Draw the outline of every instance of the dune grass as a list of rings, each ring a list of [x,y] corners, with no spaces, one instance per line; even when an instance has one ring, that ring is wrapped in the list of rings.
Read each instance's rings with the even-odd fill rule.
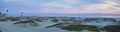
[[[29,20],[17,22],[13,24],[15,25],[16,24],[21,24],[19,23],[25,24],[29,23],[33,26],[39,26],[37,25],[39,24],[34,21],[29,19]]]
[[[60,21],[57,19],[52,19],[51,21],[56,22]]]
[[[88,30],[96,32],[99,32],[100,29],[98,27],[86,25],[68,25],[70,26],[65,26],[60,28],[63,29],[71,31],[79,31],[84,30]]]
[[[0,32],[2,32],[1,29]]]
[[[120,32],[120,25],[109,25],[102,28],[102,29],[106,31],[107,32]]]
[[[39,22],[43,22],[42,19],[32,19],[35,20]]]
[[[64,23],[58,23],[56,24],[45,27],[48,28],[55,27]]]
[[[6,19],[0,19],[0,21],[6,21]]]

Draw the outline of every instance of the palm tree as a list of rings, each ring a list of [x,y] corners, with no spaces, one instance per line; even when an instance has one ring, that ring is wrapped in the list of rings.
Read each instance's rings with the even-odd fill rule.
[[[21,15],[23,19],[23,14],[25,13],[21,12]]]
[[[0,13],[0,17],[2,15],[1,11]]]
[[[9,10],[8,11],[7,9],[5,14],[8,14]]]
[[[0,11],[0,16],[2,14]]]
[[[10,10],[5,11],[8,13],[9,11]]]
[[[23,16],[23,14],[25,13],[21,12],[22,16]]]

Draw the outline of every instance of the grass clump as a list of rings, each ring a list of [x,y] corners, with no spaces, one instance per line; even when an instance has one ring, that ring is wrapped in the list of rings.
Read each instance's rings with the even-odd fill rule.
[[[42,20],[40,19],[33,19],[39,22],[42,22]]]
[[[60,21],[57,19],[52,19],[51,21],[56,22]]]
[[[0,32],[2,32],[1,29]]]
[[[83,25],[71,25],[67,26],[61,27],[61,29],[65,29],[71,31],[76,31],[87,30],[99,32],[99,28],[95,27],[95,26]]]
[[[93,21],[97,21],[99,19],[95,18],[86,18],[83,20],[89,22]]]
[[[17,21],[17,19],[16,18],[12,18],[9,20],[13,21]]]
[[[120,26],[118,25],[109,25],[102,28],[102,29],[106,31],[107,32],[120,32]]]
[[[6,21],[6,19],[0,19],[0,21]]]
[[[14,17],[8,17],[5,19],[12,21],[17,21],[18,19]]]
[[[39,25],[34,21],[29,19],[29,20],[17,22],[13,24],[25,24],[30,23],[30,25],[35,26]]]
[[[48,28],[49,28],[57,26],[55,25],[51,25],[49,26],[45,27]]]
[[[63,21],[71,21],[68,19],[60,19]]]
[[[56,27],[56,26],[59,27],[57,26],[64,24],[62,23],[58,23],[56,24],[45,27],[47,28]]]

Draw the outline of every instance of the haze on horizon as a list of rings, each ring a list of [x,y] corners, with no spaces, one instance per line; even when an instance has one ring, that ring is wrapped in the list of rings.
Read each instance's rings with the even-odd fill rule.
[[[0,11],[5,12],[3,11],[9,10],[9,14],[17,15],[18,14],[22,12],[24,12],[26,14],[95,14],[93,13],[98,14],[120,14],[120,0],[0,0]]]

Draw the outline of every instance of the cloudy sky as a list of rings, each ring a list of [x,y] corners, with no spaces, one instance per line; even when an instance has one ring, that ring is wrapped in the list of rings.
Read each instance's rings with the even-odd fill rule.
[[[96,13],[100,14],[98,13],[103,14],[120,14],[120,0],[0,0],[0,11],[4,11],[8,9],[10,12],[8,13],[15,14],[22,12],[23,12],[27,14],[87,14]]]

